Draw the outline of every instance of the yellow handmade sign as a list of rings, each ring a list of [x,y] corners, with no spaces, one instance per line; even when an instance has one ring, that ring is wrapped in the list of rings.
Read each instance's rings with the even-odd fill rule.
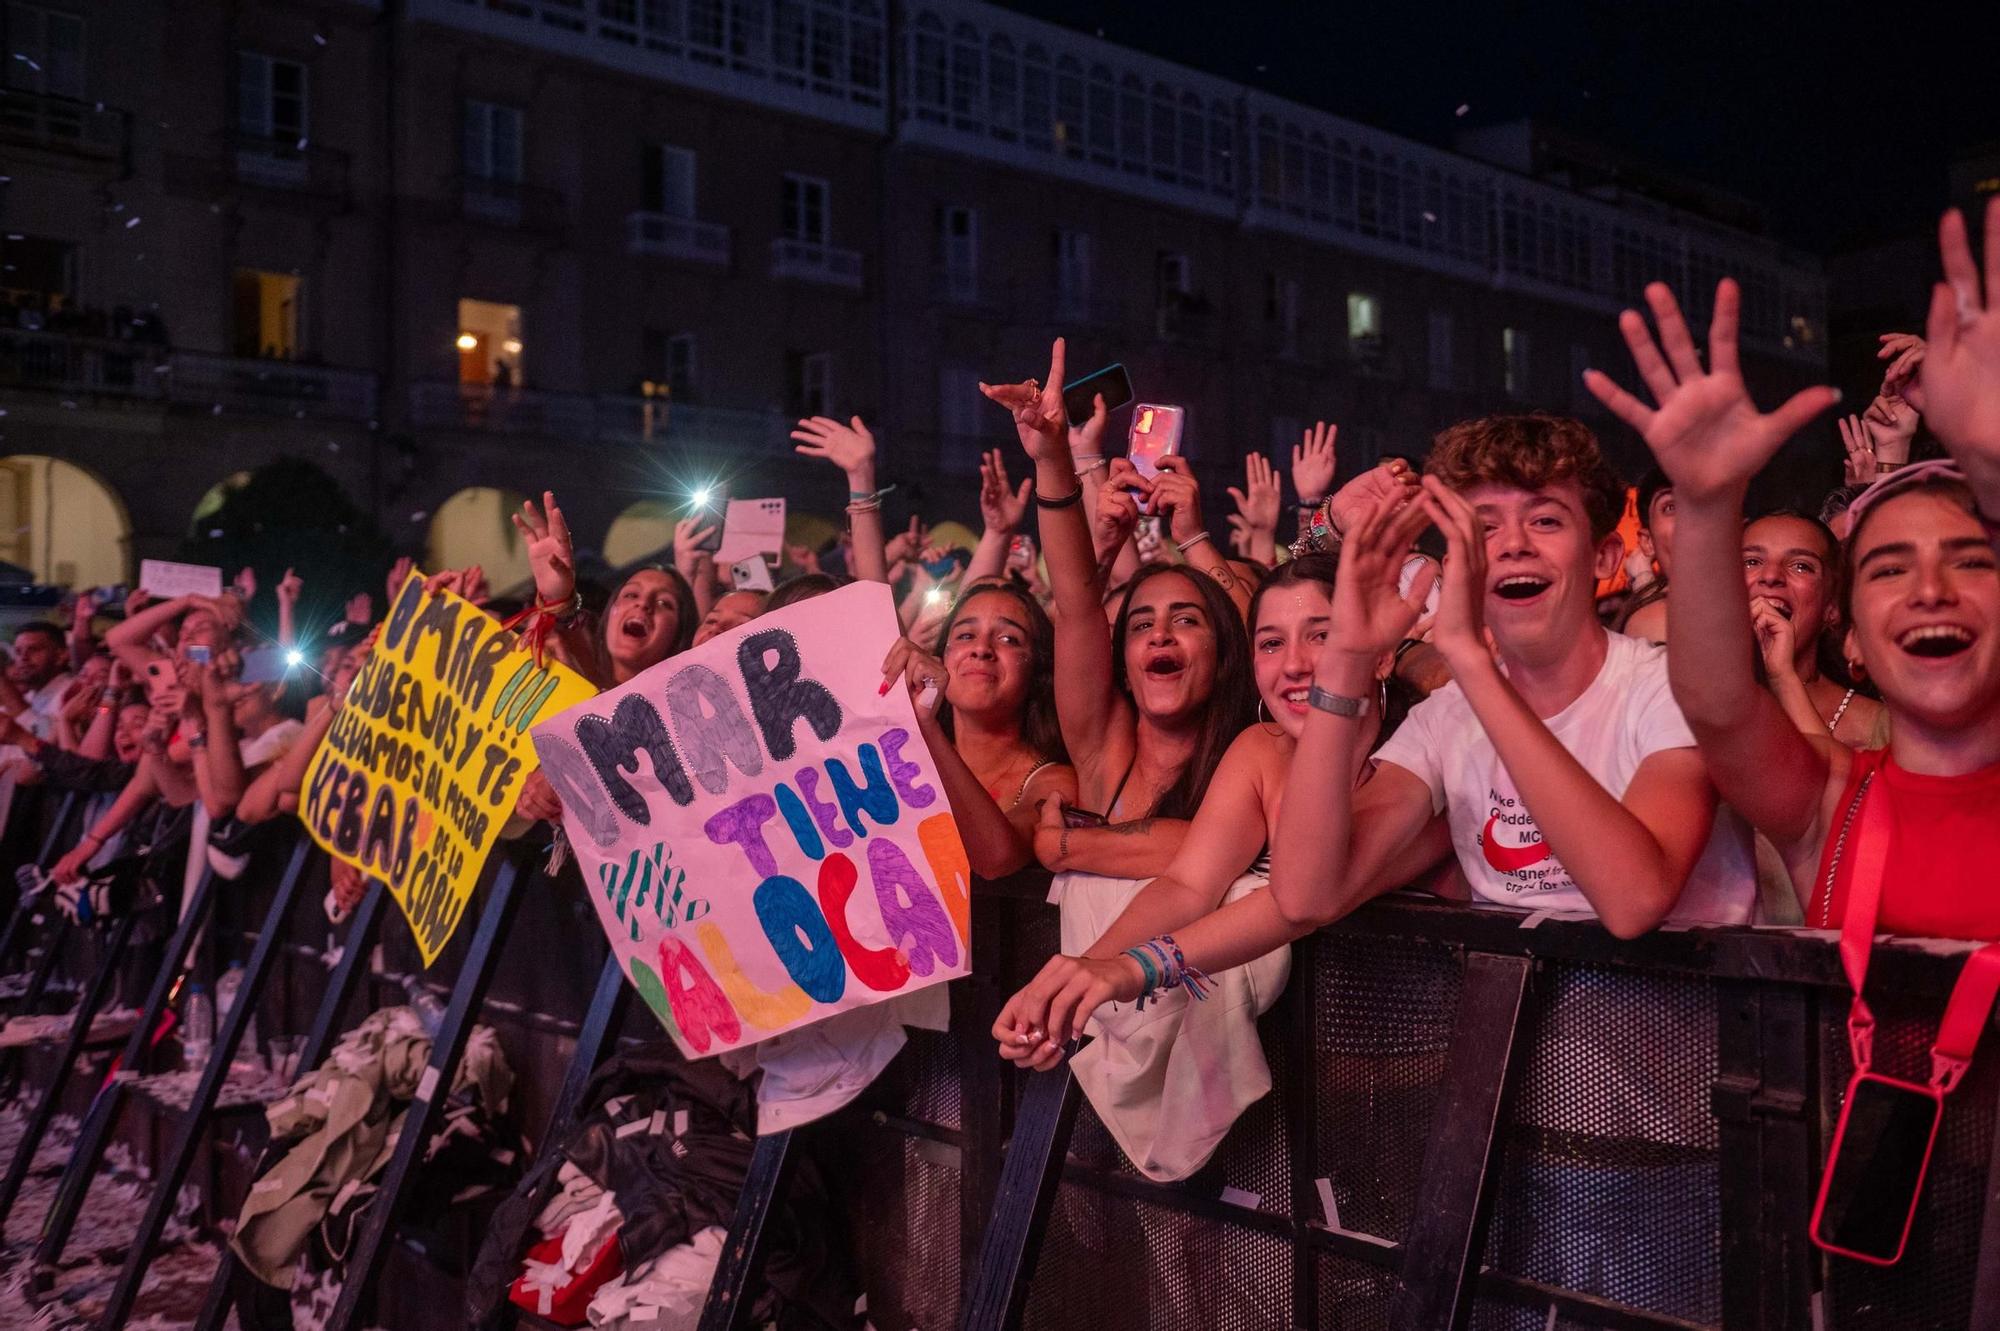
[[[584,679],[554,662],[539,667],[496,620],[451,592],[426,593],[423,576],[414,573],[399,591],[378,637],[304,778],[299,813],[313,839],[336,858],[384,882],[409,921],[426,966],[433,962],[460,921],[491,848],[512,812],[524,779],[538,764],[529,731],[534,724],[595,695]]]

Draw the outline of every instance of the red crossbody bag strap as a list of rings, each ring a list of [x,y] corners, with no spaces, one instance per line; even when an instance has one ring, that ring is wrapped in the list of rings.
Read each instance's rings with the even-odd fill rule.
[[[1875,1020],[1863,993],[1887,865],[1890,824],[1886,789],[1869,800],[1872,772],[1857,790],[1858,817],[1853,821],[1852,868],[1842,925],[1840,946],[1843,965],[1854,994],[1847,1023],[1857,1073],[1870,1068]],[[1990,943],[1970,957],[1954,986],[1932,1050],[1931,1084],[1941,1095],[1952,1091],[1964,1077],[2000,992],[2000,943]]]

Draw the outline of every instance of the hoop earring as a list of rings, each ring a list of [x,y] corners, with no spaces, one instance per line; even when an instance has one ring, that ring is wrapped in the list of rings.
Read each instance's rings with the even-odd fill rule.
[[[1264,701],[1260,695],[1258,699],[1255,717],[1256,723],[1261,726],[1267,726],[1277,724],[1267,715]]]

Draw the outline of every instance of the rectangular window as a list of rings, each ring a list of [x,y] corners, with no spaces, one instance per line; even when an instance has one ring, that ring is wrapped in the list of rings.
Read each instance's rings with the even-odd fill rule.
[[[788,173],[783,178],[781,201],[781,232],[785,238],[815,245],[827,245],[830,234],[830,185],[823,179]]]
[[[800,414],[806,416],[829,415],[832,401],[833,383],[832,354],[824,352],[797,355],[795,381],[796,405]]]
[[[1357,349],[1375,349],[1381,343],[1382,333],[1380,300],[1372,294],[1352,292],[1347,296],[1347,322],[1349,343]]]
[[[1157,258],[1158,287],[1162,303],[1168,303],[1173,297],[1186,297],[1192,293],[1191,262],[1187,254],[1176,252],[1160,252]]]
[[[1511,396],[1523,396],[1528,392],[1529,374],[1529,336],[1526,331],[1507,327],[1503,332],[1502,342],[1503,358],[1503,388]]]
[[[84,96],[84,18],[35,4],[13,3],[8,6],[8,36],[5,80],[7,87],[79,100]]]
[[[471,179],[502,183],[519,183],[522,179],[523,112],[518,108],[470,100],[465,103],[463,155],[464,174]]]
[[[1455,347],[1456,336],[1454,318],[1449,312],[1434,310],[1429,313],[1428,347],[1429,385],[1433,390],[1452,390],[1458,387]]]
[[[938,211],[939,261],[947,296],[956,300],[971,300],[976,294],[978,255],[977,211],[967,206],[947,205]]]
[[[307,105],[307,76],[304,65],[251,52],[237,53],[237,129],[245,138],[296,147],[309,133]]]
[[[234,332],[235,355],[246,358],[295,359],[299,353],[300,278],[295,275],[238,269],[233,278]]]
[[[464,298],[458,302],[459,331],[456,338],[462,385],[488,385],[500,388],[518,387],[523,381],[524,354],[522,310],[516,305]]]
[[[689,333],[670,333],[665,330],[648,328],[643,333],[644,370],[643,393],[649,397],[666,397],[675,402],[689,403],[695,399],[697,366],[695,334]]]
[[[662,144],[652,146],[646,158],[647,171],[644,186],[644,206],[646,211],[680,219],[695,219],[696,154],[690,149]]]
[[[1061,317],[1080,317],[1087,314],[1091,298],[1093,237],[1087,232],[1059,229],[1054,232],[1055,287],[1057,311]]]

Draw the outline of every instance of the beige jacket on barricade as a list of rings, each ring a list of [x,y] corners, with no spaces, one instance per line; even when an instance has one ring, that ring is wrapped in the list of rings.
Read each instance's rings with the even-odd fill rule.
[[[1206,1164],[1242,1111],[1271,1091],[1272,1080],[1255,1024],[1283,991],[1291,967],[1291,949],[1285,945],[1247,964],[1214,974],[1208,998],[1197,1002],[1184,989],[1154,995],[1141,1010],[1123,1003],[1102,1008],[1087,1027],[1094,1040],[1071,1060],[1075,1076],[1091,1105],[1133,1165],[1155,1182],[1185,1179]],[[1070,872],[1056,875],[1048,898],[1060,908],[1062,952],[1079,956],[1101,936],[1149,880],[1129,880]],[[1223,900],[1231,902],[1268,886],[1267,875],[1252,872],[1233,882]]]

